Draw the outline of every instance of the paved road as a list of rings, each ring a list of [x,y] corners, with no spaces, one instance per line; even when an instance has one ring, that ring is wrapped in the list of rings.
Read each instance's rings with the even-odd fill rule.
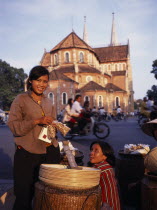
[[[115,154],[118,154],[118,151],[124,147],[124,144],[129,143],[140,143],[149,144],[151,149],[152,148],[156,146],[157,146],[157,142],[153,138],[148,136],[143,133],[137,124],[137,122],[136,118],[129,118],[127,122],[123,121],[116,122],[114,121],[109,122],[108,125],[110,126],[111,132],[109,136],[105,141],[106,141],[112,145],[115,151]],[[13,138],[12,134],[7,126],[0,126],[0,179],[12,179],[12,170],[14,151],[14,145]],[[93,136],[85,136],[87,137],[82,137],[76,138],[71,141],[74,147],[78,148],[78,149],[84,153],[84,164],[86,165],[88,161],[89,151],[89,147],[92,141],[96,140],[97,138]]]

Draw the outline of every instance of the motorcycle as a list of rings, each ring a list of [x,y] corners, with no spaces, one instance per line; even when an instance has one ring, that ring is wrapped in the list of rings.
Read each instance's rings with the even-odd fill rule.
[[[147,116],[143,114],[139,114],[138,119],[137,121],[139,126],[142,127],[143,124],[149,122],[150,120]]]
[[[99,122],[95,121],[93,117],[90,117],[90,122],[87,123],[83,130],[84,132],[84,134],[81,134],[80,131],[78,124],[78,122],[76,122],[69,132],[68,132],[66,136],[61,135],[66,139],[69,139],[70,140],[77,136],[87,136],[91,135],[91,134],[96,136],[96,137],[100,139],[104,139],[108,137],[110,133],[110,129],[108,125],[103,122]],[[68,122],[64,123],[69,127],[70,127]]]
[[[102,115],[99,114],[98,119],[98,121],[103,121],[103,120],[107,122],[111,121],[111,116],[107,113],[106,113]]]
[[[119,113],[114,116],[115,115],[112,115],[112,119],[118,122],[118,121],[123,120],[125,120],[126,121],[128,117],[127,115],[122,112],[123,113]]]

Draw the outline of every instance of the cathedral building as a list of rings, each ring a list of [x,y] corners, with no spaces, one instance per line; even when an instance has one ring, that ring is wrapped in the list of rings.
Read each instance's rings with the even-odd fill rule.
[[[73,31],[54,47],[49,52],[45,51],[41,60],[40,64],[48,69],[50,73],[50,78],[49,85],[45,93],[50,98],[56,109],[58,114],[65,106],[67,104],[68,98],[74,98],[76,94],[82,94],[82,103],[87,100],[90,102],[90,107],[96,106],[97,108],[104,107],[107,112],[111,113],[118,106],[120,106],[124,112],[132,112],[134,108],[132,76],[132,71],[130,59],[129,40],[126,45],[121,45],[117,43],[114,19],[114,13],[113,16],[111,38],[111,42],[109,46],[105,47],[94,48],[89,45],[86,27],[86,21],[85,19],[84,27],[83,40]]]

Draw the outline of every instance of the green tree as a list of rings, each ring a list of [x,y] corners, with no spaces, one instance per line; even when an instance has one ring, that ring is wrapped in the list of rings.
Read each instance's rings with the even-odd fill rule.
[[[18,69],[10,66],[9,64],[4,61],[3,62],[0,58],[0,107],[5,110],[9,110],[11,104],[14,99],[19,93],[23,92],[24,88],[24,81],[27,77],[27,74],[25,74],[23,69],[22,68]]]
[[[153,69],[152,69],[151,73],[154,73],[154,76],[157,80],[157,60],[154,60],[152,65]]]
[[[155,102],[156,100],[157,102],[157,85],[154,85],[150,88],[152,89],[147,91],[147,95],[148,97],[151,96]],[[151,73],[153,73],[155,78],[157,79],[157,60],[154,60],[152,65],[152,69]]]
[[[157,86],[155,85],[153,85],[150,91],[149,89],[147,92],[147,96],[152,96],[153,100],[156,101],[157,101]]]

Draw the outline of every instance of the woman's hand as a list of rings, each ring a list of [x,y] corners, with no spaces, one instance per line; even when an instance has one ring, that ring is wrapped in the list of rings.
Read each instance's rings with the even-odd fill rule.
[[[40,125],[48,125],[52,124],[53,120],[53,118],[48,116],[43,116],[45,117],[42,117],[36,120],[34,120],[35,125],[39,124]]]

